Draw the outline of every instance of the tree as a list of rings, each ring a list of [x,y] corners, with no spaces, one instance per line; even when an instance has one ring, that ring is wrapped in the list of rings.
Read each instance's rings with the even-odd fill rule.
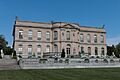
[[[7,53],[7,55],[11,55],[13,51],[13,50],[9,45],[8,47],[8,42],[6,41],[4,36],[2,35],[0,35],[0,50],[3,49],[3,53],[6,55]],[[1,54],[1,53],[0,52],[0,54]]]
[[[113,51],[115,54],[115,49],[114,45],[110,46],[107,46],[107,55],[112,56]]]
[[[120,57],[120,43],[116,45],[115,52],[116,57]]]

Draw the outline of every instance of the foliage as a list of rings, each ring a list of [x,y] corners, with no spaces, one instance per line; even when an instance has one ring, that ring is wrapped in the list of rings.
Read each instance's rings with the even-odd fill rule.
[[[120,43],[116,45],[115,51],[115,55],[118,57],[120,57]]]

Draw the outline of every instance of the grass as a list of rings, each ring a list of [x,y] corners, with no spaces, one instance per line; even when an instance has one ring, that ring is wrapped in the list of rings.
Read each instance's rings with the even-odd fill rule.
[[[44,70],[0,70],[0,80],[120,80],[120,68],[94,68],[96,69],[92,68],[88,68],[90,69],[54,69],[46,70],[48,69]]]

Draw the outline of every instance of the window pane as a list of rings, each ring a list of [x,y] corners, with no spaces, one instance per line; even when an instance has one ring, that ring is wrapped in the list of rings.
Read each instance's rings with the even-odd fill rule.
[[[83,34],[80,34],[80,42],[84,42],[84,38]]]
[[[97,43],[97,35],[94,35],[94,43]]]
[[[104,36],[102,34],[100,39],[101,43],[104,43]]]
[[[42,33],[40,32],[42,31],[38,31],[37,36],[38,38],[36,39],[41,40]]]
[[[28,33],[28,39],[31,40],[32,40],[32,30],[29,30]]]
[[[50,32],[46,32],[46,40],[49,41],[50,39]]]
[[[68,30],[66,36],[67,40],[70,40],[70,32]]]
[[[54,31],[54,40],[57,40],[58,38],[58,32],[56,31]]]
[[[21,30],[23,29],[19,30],[19,39],[23,39],[23,30]]]
[[[98,55],[98,49],[99,48],[95,47],[95,55]]]
[[[87,36],[87,42],[90,43],[91,42],[91,38],[89,33]]]
[[[46,47],[46,52],[50,52],[50,46],[48,44]]]

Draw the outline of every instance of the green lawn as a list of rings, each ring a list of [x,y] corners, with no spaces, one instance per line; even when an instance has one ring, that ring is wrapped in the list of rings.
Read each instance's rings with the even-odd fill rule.
[[[49,70],[0,70],[0,80],[120,80],[120,68],[99,68],[95,69],[91,68],[93,69],[89,68],[91,69],[57,69],[51,70],[53,69]]]

